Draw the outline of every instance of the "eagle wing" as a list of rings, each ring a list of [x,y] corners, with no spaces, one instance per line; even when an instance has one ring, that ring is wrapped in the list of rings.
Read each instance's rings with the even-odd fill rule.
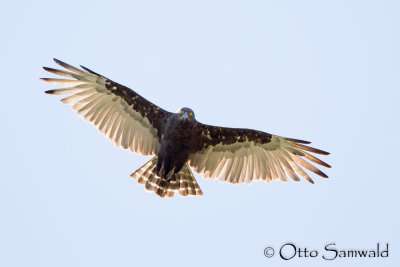
[[[311,142],[277,136],[256,130],[218,127],[198,123],[198,137],[197,142],[189,156],[189,164],[197,173],[202,174],[207,178],[218,178],[222,181],[230,183],[250,183],[254,181],[261,180],[268,182],[274,180],[280,180],[286,182],[288,177],[296,181],[300,180],[299,175],[311,183],[314,182],[303,169],[304,168],[313,172],[325,178],[329,177],[318,169],[302,158],[303,157],[315,163],[329,168],[331,166],[308,153],[309,152],[323,155],[327,155],[330,153],[304,145]]]
[[[90,122],[119,147],[125,148],[143,155],[153,155],[157,154],[160,148],[161,137],[166,121],[172,113],[166,111],[155,105],[132,90],[86,68],[81,65],[82,69],[77,68],[56,59],[53,60],[67,70],[60,70],[44,67],[45,70],[51,73],[72,79],[41,78],[47,82],[69,87],[62,89],[49,90],[45,93],[57,95],[70,95],[60,101],[64,104],[71,104],[73,109],[82,117],[87,121]]]

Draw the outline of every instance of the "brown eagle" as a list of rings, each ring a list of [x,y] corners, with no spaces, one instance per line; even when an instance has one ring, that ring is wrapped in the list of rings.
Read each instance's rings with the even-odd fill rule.
[[[304,145],[311,142],[277,136],[257,130],[219,127],[207,125],[196,121],[194,112],[189,108],[182,108],[175,113],[168,112],[147,100],[132,90],[86,68],[79,69],[54,58],[55,62],[67,70],[60,70],[44,67],[45,71],[72,79],[41,78],[45,81],[68,87],[63,89],[47,90],[46,94],[61,95],[70,95],[60,101],[66,104],[71,104],[73,109],[86,120],[90,122],[118,146],[146,156],[150,155],[154,157],[131,175],[149,191],[153,191],[160,197],[172,197],[176,191],[182,196],[203,194],[189,167],[208,178],[218,178],[222,181],[230,183],[249,183],[259,180],[269,182],[273,180],[287,181],[288,177],[296,181],[300,180],[299,175],[313,184],[312,179],[306,174],[302,167],[326,178],[329,177],[301,157],[328,168],[328,164],[311,155],[307,152],[325,155],[330,153]]]

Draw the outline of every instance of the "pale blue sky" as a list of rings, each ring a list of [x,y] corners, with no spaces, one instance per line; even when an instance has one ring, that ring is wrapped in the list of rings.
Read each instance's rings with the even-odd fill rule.
[[[280,264],[287,266],[399,266],[399,198],[400,102],[400,5],[397,1],[202,1],[63,1],[3,2],[0,19],[1,43],[2,102],[0,205],[0,266],[276,266]],[[251,185],[230,185],[196,176],[204,197],[160,199],[128,176],[149,159],[117,148],[94,128],[76,115],[69,106],[61,104],[58,97],[46,95],[42,91],[55,88],[38,80],[46,75],[41,66],[55,67],[53,56],[74,65],[81,64],[131,88],[163,108],[173,112],[183,106],[192,107],[199,121],[216,125],[252,128],[284,136],[312,141],[314,146],[333,153],[323,159],[334,167],[325,171],[331,177],[325,180],[313,174],[314,186],[306,182],[268,183],[259,182]],[[320,259],[295,259],[285,262],[277,257],[266,259],[262,252],[267,245],[276,248],[289,241],[303,247],[322,251],[326,244],[335,242],[339,248],[374,248],[378,242],[391,244],[389,259],[339,259],[331,263]]]

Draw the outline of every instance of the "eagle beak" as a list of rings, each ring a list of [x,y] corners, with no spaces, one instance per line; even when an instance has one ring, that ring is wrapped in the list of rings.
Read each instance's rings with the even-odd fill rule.
[[[188,119],[189,117],[189,116],[186,112],[182,114],[182,116],[184,119]]]

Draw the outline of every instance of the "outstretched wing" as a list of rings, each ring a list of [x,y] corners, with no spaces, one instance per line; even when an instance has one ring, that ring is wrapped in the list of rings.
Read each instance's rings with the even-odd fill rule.
[[[250,183],[254,181],[261,180],[268,182],[272,180],[276,180],[287,181],[287,176],[296,181],[300,180],[298,175],[313,183],[313,181],[302,168],[307,169],[323,177],[327,178],[328,176],[302,158],[303,157],[313,162],[329,168],[329,165],[306,152],[306,151],[327,156],[330,153],[303,145],[311,142],[281,137],[255,130],[245,129],[227,128],[211,126],[198,123],[198,141],[189,157],[189,164],[197,173],[202,174],[207,178],[218,178],[222,181],[233,183]]]
[[[60,101],[63,103],[73,105],[72,107],[78,114],[98,128],[100,132],[104,134],[119,147],[125,148],[143,155],[153,155],[157,154],[160,148],[161,135],[163,131],[165,124],[171,113],[164,110],[150,102],[132,90],[90,70],[82,66],[82,69],[77,68],[56,59],[53,60],[68,71],[43,67],[48,72],[72,79],[41,78],[47,82],[69,87],[62,89],[49,90],[45,93],[57,95],[70,95]]]

